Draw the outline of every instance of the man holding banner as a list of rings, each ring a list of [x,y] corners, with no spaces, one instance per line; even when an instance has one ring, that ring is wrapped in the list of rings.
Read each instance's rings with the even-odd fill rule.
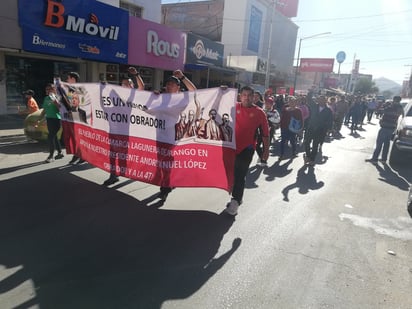
[[[195,85],[185,76],[181,70],[174,70],[173,75],[169,77],[166,81],[165,88],[165,92],[168,93],[179,93],[181,89],[181,83],[183,83],[188,90],[189,91],[194,91],[197,89]],[[161,201],[165,201],[168,195],[172,190],[172,188],[170,187],[162,186],[161,185],[160,190],[158,197],[159,197]]]
[[[135,79],[134,83],[132,79],[123,79],[121,83],[122,87],[134,89],[136,86],[137,90],[143,91],[145,89],[145,85],[143,80],[139,73],[135,67],[129,67],[128,70],[129,75]],[[119,181],[119,178],[114,171],[112,171],[109,178],[108,179],[104,181],[103,185],[108,186],[113,184]],[[115,167],[115,164],[116,158],[115,158],[111,156],[110,159],[110,164]]]
[[[253,103],[254,89],[248,86],[244,86],[240,92],[240,101],[236,105],[236,122],[235,127],[236,149],[236,153],[234,171],[234,184],[232,190],[232,199],[227,203],[225,211],[230,215],[234,216],[237,215],[238,209],[242,202],[244,191],[246,175],[253,157],[257,142],[256,138],[258,129],[260,130],[263,143],[263,147],[262,160],[267,160],[269,155],[269,127],[267,117],[263,110]]]

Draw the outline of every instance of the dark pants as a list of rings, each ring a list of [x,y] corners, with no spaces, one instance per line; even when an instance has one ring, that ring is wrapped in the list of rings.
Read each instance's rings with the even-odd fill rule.
[[[368,122],[372,122],[371,121],[373,114],[375,111],[374,109],[368,109],[367,112],[367,118]]]
[[[318,149],[319,145],[324,139],[326,133],[313,131],[311,130],[307,130],[305,134],[304,141],[305,150],[306,156],[309,160],[310,161],[315,161],[316,156],[318,152]]]
[[[337,114],[335,115],[334,124],[334,129],[335,133],[340,133],[340,129],[341,130],[345,115],[343,114]]]
[[[254,149],[251,147],[243,150],[243,151],[236,155],[234,169],[234,185],[232,191],[232,196],[240,205],[243,198],[245,183],[246,176],[251,162],[254,154]]]
[[[387,160],[390,144],[394,130],[395,129],[381,128],[378,133],[377,139],[376,141],[376,145],[372,158],[374,160],[378,160],[379,155],[382,149],[382,151],[381,160],[386,161]]]
[[[288,141],[290,142],[292,149],[292,153],[295,154],[296,152],[296,136],[297,134],[293,132],[286,128],[281,128],[281,133],[280,152],[280,156],[282,156],[284,155],[285,145]]]
[[[48,131],[49,154],[49,158],[52,158],[54,154],[55,149],[56,150],[61,154],[62,150],[57,134],[61,127],[61,120],[56,118],[46,118]]]

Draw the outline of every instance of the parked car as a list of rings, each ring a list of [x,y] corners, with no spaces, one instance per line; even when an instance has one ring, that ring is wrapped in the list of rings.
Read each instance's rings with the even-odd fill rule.
[[[403,108],[405,108],[405,107],[408,103],[412,101],[412,99],[402,99],[400,103]]]
[[[402,157],[406,156],[408,153],[412,154],[412,100],[409,100],[404,107],[404,116],[399,118],[397,127],[394,136],[392,148],[391,153],[391,160],[392,162],[396,161]]]
[[[47,141],[48,136],[48,132],[47,125],[45,118],[41,116],[42,109],[39,110],[30,114],[25,118],[24,123],[24,132],[27,137],[34,140],[41,141]],[[58,133],[58,137],[60,140],[62,133],[62,129],[60,129]],[[41,120],[39,124],[38,120]]]

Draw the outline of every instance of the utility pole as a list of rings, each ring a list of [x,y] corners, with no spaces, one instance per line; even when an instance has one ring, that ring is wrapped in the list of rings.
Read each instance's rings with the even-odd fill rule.
[[[300,56],[301,44],[303,40],[309,39],[324,35],[331,34],[331,32],[323,32],[325,33],[320,33],[306,37],[300,38],[299,42],[297,58],[297,61],[295,69],[294,84],[294,90],[293,88],[294,96],[296,92],[297,78],[299,66]]]
[[[272,44],[273,24],[273,17],[275,9],[277,2],[278,1],[274,0],[270,3],[270,8],[269,12],[270,16],[269,33],[268,48],[267,59],[265,79],[265,90],[269,88],[270,80],[271,59]]]
[[[406,88],[406,97],[410,98],[411,97],[412,79],[412,64],[408,64],[404,66],[407,67],[411,67],[410,74],[409,72],[408,80]],[[403,83],[403,88],[405,84],[406,83]]]

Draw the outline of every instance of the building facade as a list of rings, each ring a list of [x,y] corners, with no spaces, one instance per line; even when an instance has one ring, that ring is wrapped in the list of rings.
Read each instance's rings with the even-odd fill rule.
[[[161,14],[161,0],[135,0],[121,1],[117,0],[91,1],[74,0],[67,2],[51,0],[34,3],[28,0],[2,0],[0,4],[0,10],[5,13],[0,17],[0,114],[10,114],[17,113],[18,107],[25,104],[22,92],[29,88],[34,90],[36,99],[40,104],[43,100],[45,84],[53,81],[53,77],[58,76],[64,79],[66,74],[71,71],[78,71],[82,82],[94,82],[105,81],[118,84],[122,78],[127,77],[127,69],[130,64],[138,67],[148,89],[160,89],[166,76],[176,69],[184,69],[184,57],[186,45],[186,33],[160,24]]]
[[[279,86],[291,86],[293,82],[293,62],[298,28],[288,17],[283,14],[275,5],[278,1],[266,0],[247,0],[243,1],[233,0],[212,0],[206,1],[162,5],[162,23],[184,31],[191,31],[214,41],[224,44],[224,67],[236,69],[237,73],[236,81],[242,84],[253,84],[263,87],[269,78],[269,86],[273,88]]]

